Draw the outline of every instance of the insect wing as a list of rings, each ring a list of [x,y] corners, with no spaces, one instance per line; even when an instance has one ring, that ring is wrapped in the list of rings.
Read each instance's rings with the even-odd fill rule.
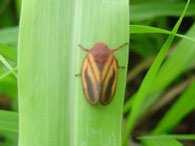
[[[83,63],[82,74],[82,78],[83,90],[86,97],[88,101],[92,104],[96,104],[99,100],[101,86],[100,83],[100,75],[98,71],[97,65],[95,63],[91,54],[88,54],[85,58]]]
[[[108,60],[105,65],[102,75],[103,78],[101,82],[101,95],[99,101],[101,104],[105,105],[110,103],[111,102],[116,90],[117,77],[118,73],[118,63],[116,59],[113,55],[110,55],[110,56]]]

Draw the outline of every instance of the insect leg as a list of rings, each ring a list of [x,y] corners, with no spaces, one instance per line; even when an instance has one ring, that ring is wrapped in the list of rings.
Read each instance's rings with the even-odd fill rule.
[[[128,45],[127,41],[126,43],[123,44],[119,46],[115,49],[113,49],[113,52],[117,51],[122,48]]]
[[[79,73],[74,75],[76,76],[74,77],[80,77],[82,75]]]
[[[89,52],[89,49],[87,49],[83,46],[81,44],[77,45],[84,51]]]

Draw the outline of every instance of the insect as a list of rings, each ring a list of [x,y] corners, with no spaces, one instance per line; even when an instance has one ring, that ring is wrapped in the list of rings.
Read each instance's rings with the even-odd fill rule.
[[[100,42],[95,44],[94,45],[91,49],[87,49],[81,45],[79,45],[79,47],[88,53],[84,59],[82,68],[81,72],[83,91],[84,92],[86,99],[90,102],[88,103],[94,104],[101,103],[99,104],[105,105],[109,104],[111,102],[116,90],[117,79],[118,73],[118,69],[119,67],[118,62],[113,53],[127,45],[127,43],[125,43],[114,49],[110,49],[105,43]]]

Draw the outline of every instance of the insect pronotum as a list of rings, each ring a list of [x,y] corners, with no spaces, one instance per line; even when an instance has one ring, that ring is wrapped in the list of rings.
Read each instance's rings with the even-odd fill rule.
[[[99,103],[103,105],[109,104],[111,102],[116,90],[117,79],[118,73],[118,69],[119,67],[118,62],[113,53],[119,49],[122,48],[128,44],[126,43],[125,43],[114,49],[110,49],[105,43],[99,43],[94,44],[94,45],[91,49],[87,49],[81,45],[79,45],[79,47],[88,53],[84,59],[81,73],[82,81],[83,91],[87,100],[92,104],[96,104]]]

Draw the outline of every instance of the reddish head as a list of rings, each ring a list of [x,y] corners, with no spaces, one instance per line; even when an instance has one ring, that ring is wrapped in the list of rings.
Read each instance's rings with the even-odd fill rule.
[[[108,47],[105,43],[100,43],[102,42],[94,44],[94,46],[90,49],[90,53],[93,55],[96,62],[102,64],[106,62],[108,58],[112,53],[112,50],[109,48]]]

